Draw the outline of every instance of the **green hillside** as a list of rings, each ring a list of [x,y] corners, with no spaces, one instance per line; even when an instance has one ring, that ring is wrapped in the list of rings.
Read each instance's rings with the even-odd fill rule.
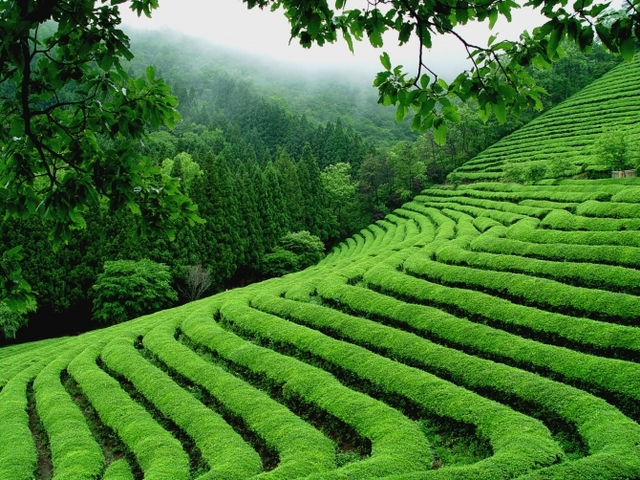
[[[82,335],[0,348],[0,480],[99,480],[326,479],[603,480],[640,479],[640,178],[591,180],[556,180],[534,185],[491,182],[427,189],[397,210],[338,245],[317,266]],[[541,162],[566,157],[579,167],[592,163],[594,141],[601,133],[624,128],[629,139],[635,140],[638,111],[638,63],[624,65],[490,149],[457,171],[463,181],[501,177],[509,162]]]
[[[81,336],[0,349],[0,479],[124,479],[301,478],[612,479],[640,477],[640,186],[575,180],[555,186],[523,186],[487,182],[453,190],[431,189],[333,250],[318,266]]]
[[[578,167],[577,171],[585,173],[596,172],[606,173],[608,169],[598,164],[597,141],[607,135],[623,135],[630,144],[636,144],[640,139],[640,84],[637,79],[640,74],[640,62],[621,64],[579,92],[514,133],[502,139],[455,171],[461,181],[495,180],[503,178],[506,170],[511,164],[539,164],[545,167],[549,160],[561,158]]]

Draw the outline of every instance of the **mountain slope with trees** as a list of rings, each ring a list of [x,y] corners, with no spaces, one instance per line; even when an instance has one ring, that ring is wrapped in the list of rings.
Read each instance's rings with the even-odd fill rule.
[[[567,181],[557,186],[518,186],[494,182],[453,189],[430,189],[337,247],[316,266],[87,334],[0,349],[0,478],[25,480],[46,475],[136,479],[167,475],[174,479],[224,478],[409,478],[566,479],[631,479],[640,476],[640,366],[639,299],[640,235],[640,186],[609,181]]]

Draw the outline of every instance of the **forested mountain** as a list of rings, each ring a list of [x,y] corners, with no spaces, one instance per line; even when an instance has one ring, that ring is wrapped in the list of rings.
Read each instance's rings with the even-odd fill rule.
[[[141,75],[149,64],[173,87],[182,119],[173,130],[153,131],[139,148],[160,173],[181,178],[181,187],[198,205],[200,214],[206,223],[188,229],[177,221],[174,226],[175,240],[140,237],[135,213],[115,217],[107,204],[87,215],[87,230],[77,230],[70,243],[53,252],[46,228],[38,219],[4,221],[0,227],[0,238],[6,246],[22,245],[25,258],[22,263],[24,276],[38,296],[39,309],[29,315],[30,329],[18,330],[18,340],[72,333],[97,325],[90,322],[94,285],[106,261],[147,259],[168,265],[176,288],[183,286],[188,268],[203,267],[210,275],[211,285],[202,295],[261,279],[267,273],[292,268],[289,257],[268,257],[288,232],[309,231],[329,247],[408,201],[430,183],[442,181],[449,172],[535,115],[532,111],[501,126],[493,121],[484,124],[471,105],[460,105],[461,122],[450,131],[446,145],[438,146],[430,132],[420,136],[410,132],[406,123],[396,125],[393,109],[377,106],[374,90],[345,79],[313,79],[291,76],[291,68],[189,41],[169,33],[137,33],[133,34],[134,59],[128,67],[132,74]],[[590,57],[572,51],[557,69],[537,74],[550,92],[551,105],[615,63],[596,48]],[[264,258],[286,264],[267,268]],[[16,326],[27,322],[24,318],[12,321]]]
[[[340,120],[346,129],[353,128],[367,143],[377,147],[390,147],[401,140],[412,141],[419,136],[409,129],[410,122],[396,123],[393,108],[381,108],[377,103],[377,92],[371,85],[370,74],[355,74],[343,69],[316,69],[306,72],[294,64],[274,60],[212,44],[205,41],[171,31],[151,32],[133,30],[131,34],[135,56],[132,66],[140,72],[148,65],[154,65],[158,73],[172,86],[180,102],[179,109],[185,120],[207,125],[212,121],[219,121],[221,115],[244,130],[260,129],[255,123],[257,110],[264,109],[285,111],[298,120],[301,116],[314,125]],[[266,140],[270,147],[273,140]]]

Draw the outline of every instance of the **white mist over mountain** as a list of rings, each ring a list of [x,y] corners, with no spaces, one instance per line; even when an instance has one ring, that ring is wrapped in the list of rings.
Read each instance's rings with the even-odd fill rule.
[[[376,72],[382,69],[379,58],[383,51],[388,52],[394,65],[403,64],[406,71],[411,72],[417,68],[418,50],[417,38],[403,46],[398,46],[396,32],[389,32],[385,37],[385,46],[381,49],[372,48],[367,40],[355,43],[355,54],[350,52],[345,41],[340,38],[337,43],[309,49],[302,48],[296,40],[289,41],[290,26],[281,11],[272,12],[256,8],[249,10],[241,0],[161,0],[159,8],[153,12],[152,18],[138,17],[123,5],[121,9],[124,28],[131,27],[156,30],[169,29],[179,31],[194,37],[208,40],[216,44],[295,64],[298,70],[307,70],[311,73],[325,70],[349,72],[350,76],[365,76],[371,79]],[[469,25],[458,30],[468,41],[484,46],[489,36],[497,33],[500,39],[516,39],[523,30],[530,30],[544,21],[538,13],[523,9],[515,12],[511,24],[501,19],[490,33],[487,22]],[[433,71],[446,78],[451,78],[470,66],[465,50],[458,40],[451,36],[434,39],[434,47],[423,59]],[[363,0],[349,2],[349,7],[357,7]]]

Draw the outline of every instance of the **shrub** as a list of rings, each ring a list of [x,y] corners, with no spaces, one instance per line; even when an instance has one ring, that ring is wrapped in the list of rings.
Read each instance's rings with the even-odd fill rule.
[[[324,245],[320,238],[311,234],[307,231],[300,231],[293,233],[289,233],[280,239],[277,246],[269,253],[263,256],[262,271],[265,276],[279,276],[301,270],[317,263],[324,257]]]
[[[281,247],[276,246],[273,251],[263,256],[262,269],[263,274],[269,277],[280,276],[299,270],[298,256],[294,253]]]
[[[5,302],[0,302],[0,337],[4,335],[4,338],[15,338],[16,333],[19,328],[27,324],[28,318],[24,315],[14,312]]]
[[[525,166],[521,164],[517,163],[509,163],[504,169],[501,178],[502,182],[507,182],[524,183],[527,174]]]
[[[560,155],[555,156],[547,163],[545,176],[548,178],[559,178],[569,176],[574,174],[576,170],[574,164],[565,157]]]
[[[96,283],[93,287],[94,292],[93,307],[93,318],[101,322],[112,324],[119,323],[146,314],[170,307],[178,300],[177,294],[171,286],[171,276],[168,266],[144,259],[137,262],[130,260],[106,261],[104,267],[104,273],[99,274]]]
[[[621,132],[610,132],[602,134],[596,143],[597,152],[599,163],[608,167],[612,170],[624,170],[632,167],[634,163],[627,139]]]

